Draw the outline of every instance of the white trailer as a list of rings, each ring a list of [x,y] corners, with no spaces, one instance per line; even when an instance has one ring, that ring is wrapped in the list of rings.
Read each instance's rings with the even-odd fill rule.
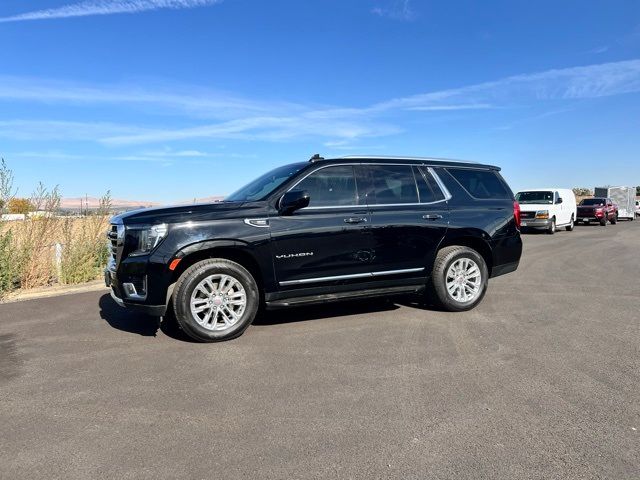
[[[635,217],[635,195],[636,191],[635,187],[617,186],[619,187],[596,187],[594,190],[594,197],[602,197],[611,198],[618,206],[618,218],[625,218],[633,221]]]

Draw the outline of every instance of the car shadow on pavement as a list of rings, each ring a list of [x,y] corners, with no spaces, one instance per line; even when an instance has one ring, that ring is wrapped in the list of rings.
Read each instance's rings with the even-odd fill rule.
[[[269,326],[313,320],[317,320],[363,314],[394,311],[403,306],[431,310],[438,310],[434,306],[424,303],[418,296],[398,296],[390,298],[375,298],[363,300],[340,301],[314,305],[291,307],[273,310],[261,310],[253,323],[254,327]],[[167,315],[161,318],[149,316],[122,308],[115,303],[109,294],[105,294],[99,299],[100,315],[109,325],[115,329],[144,336],[157,336],[159,330],[168,337],[190,343],[198,343],[183,332],[177,324],[170,307]]]
[[[117,305],[113,300],[109,294],[105,294],[99,299],[100,315],[111,327],[119,330],[144,336],[156,336],[160,326],[159,318],[154,317],[130,311]]]
[[[253,322],[253,325],[260,326],[266,326],[320,319],[387,311],[397,310],[400,307],[390,299],[375,298],[375,299],[344,301],[311,305],[305,306],[292,307],[270,310],[262,310]]]
[[[167,336],[174,339],[192,343],[196,343],[180,329],[173,315],[171,305],[166,316],[162,317],[155,317],[128,310],[117,305],[113,300],[109,294],[105,294],[99,299],[100,315],[109,325],[115,329],[130,333],[146,336],[151,336],[156,337],[159,330]]]

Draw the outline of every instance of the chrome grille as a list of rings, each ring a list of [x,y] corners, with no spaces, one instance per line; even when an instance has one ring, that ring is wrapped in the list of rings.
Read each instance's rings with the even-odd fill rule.
[[[110,254],[109,265],[108,264],[109,269],[115,271],[122,255],[124,235],[124,225],[115,223],[110,225],[110,227],[107,233],[108,245]]]
[[[524,219],[531,219],[535,218],[535,213],[537,212],[529,212],[523,211],[525,212],[521,212],[521,218]]]
[[[107,235],[109,242],[109,249],[112,257],[115,261],[117,258],[117,225],[112,224],[109,231]]]

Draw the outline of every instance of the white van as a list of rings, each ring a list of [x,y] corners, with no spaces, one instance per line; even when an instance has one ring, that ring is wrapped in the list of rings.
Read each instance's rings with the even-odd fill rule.
[[[520,191],[514,196],[520,205],[521,213],[521,226],[527,228],[544,229],[550,234],[555,233],[556,229],[561,227],[565,227],[567,231],[572,231],[574,227],[574,223],[577,217],[577,209],[575,196],[572,190],[568,189],[554,188],[545,188],[541,189],[533,189]]]

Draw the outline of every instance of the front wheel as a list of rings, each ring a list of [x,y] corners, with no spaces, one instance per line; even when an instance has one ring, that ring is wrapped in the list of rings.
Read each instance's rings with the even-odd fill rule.
[[[175,286],[173,300],[176,319],[184,332],[193,339],[204,342],[213,342],[231,339],[241,335],[252,322],[259,307],[259,292],[255,279],[246,269],[237,263],[224,259],[209,259],[195,263],[182,274]]]
[[[612,225],[613,224],[616,224],[618,220],[618,216],[617,214],[613,216],[610,221]]]
[[[483,258],[476,250],[463,246],[450,246],[442,249],[438,252],[428,286],[428,293],[432,301],[445,310],[450,311],[465,311],[474,308],[484,297],[488,284],[488,268]]]
[[[552,235],[553,234],[555,233],[556,229],[556,223],[555,218],[556,217],[552,218],[551,223],[548,228],[547,233]]]

